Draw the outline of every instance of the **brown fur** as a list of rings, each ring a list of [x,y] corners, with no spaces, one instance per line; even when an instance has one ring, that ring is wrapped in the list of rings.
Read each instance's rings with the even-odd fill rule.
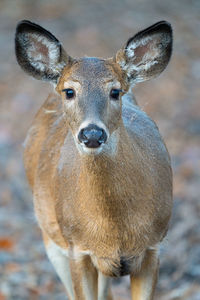
[[[44,241],[47,249],[52,241],[63,251],[67,251],[70,261],[71,274],[74,287],[74,299],[88,300],[86,294],[91,292],[90,299],[97,298],[97,277],[99,271],[106,276],[119,276],[127,274],[131,274],[132,300],[153,299],[154,290],[156,282],[158,261],[155,249],[166,234],[172,206],[172,176],[169,156],[155,123],[138,107],[131,92],[128,92],[130,79],[126,75],[126,64],[130,63],[123,48],[115,58],[106,60],[94,58],[68,59],[68,63],[60,75],[56,90],[57,94],[51,94],[38,112],[29,131],[25,144],[24,160],[27,176],[33,192],[35,212],[44,237]],[[84,121],[89,119],[95,122],[102,122],[109,133],[108,143],[110,148],[103,148],[101,153],[97,155],[80,153],[77,144],[77,134]],[[108,100],[110,88],[109,82],[113,83],[113,88],[118,83],[123,91],[118,103]],[[65,99],[63,90],[68,82],[77,86],[76,93],[76,99],[71,103]],[[155,63],[146,74],[142,65],[142,76],[153,77],[156,71]],[[136,53],[142,49],[139,58],[143,59],[145,49],[151,48],[151,44],[156,44],[160,37],[156,35],[157,40],[146,47],[138,47]],[[158,66],[158,74],[168,62],[170,54],[162,53],[164,57],[163,64]],[[45,35],[55,43],[55,39],[45,32]],[[113,299],[109,291],[106,299]],[[49,39],[45,46],[48,54]],[[138,34],[133,42],[137,45]],[[151,26],[149,35],[155,29]],[[23,60],[19,54],[20,59],[19,64]],[[163,23],[161,29],[163,35]]]
[[[78,246],[83,250],[91,250],[99,258],[118,259],[120,255],[137,256],[145,249],[161,241],[165,233],[170,215],[171,209],[171,171],[167,152],[163,153],[161,139],[158,144],[158,132],[152,121],[137,109],[133,122],[133,129],[139,127],[140,132],[147,131],[144,137],[138,136],[139,133],[130,132],[135,145],[130,144],[130,137],[122,126],[120,134],[124,137],[116,156],[113,160],[105,156],[81,158],[73,142],[71,134],[67,130],[62,114],[58,115],[60,106],[59,99],[54,94],[47,101],[32,125],[35,130],[30,132],[31,148],[27,145],[25,152],[25,165],[29,179],[35,173],[33,188],[35,209],[40,226],[54,240],[58,229],[53,230],[54,226],[58,227],[65,240]],[[29,154],[34,152],[34,146],[40,154],[38,162],[37,157]],[[45,109],[56,109],[56,114],[46,114]],[[43,131],[47,134],[40,147],[39,143]],[[52,127],[53,123],[60,118],[60,122]],[[136,114],[141,113],[144,120]],[[124,114],[131,113],[125,110]],[[148,148],[148,155],[145,154]],[[29,160],[30,156],[34,158]]]

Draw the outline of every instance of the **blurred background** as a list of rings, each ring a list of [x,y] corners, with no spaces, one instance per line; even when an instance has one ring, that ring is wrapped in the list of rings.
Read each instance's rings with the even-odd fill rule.
[[[138,31],[160,20],[170,21],[174,29],[174,52],[167,70],[157,79],[138,85],[135,89],[135,95],[141,107],[156,121],[165,140],[172,159],[174,178],[174,209],[168,235],[161,248],[161,262],[159,283],[157,289],[156,299],[164,300],[177,299],[200,300],[200,203],[199,199],[200,191],[200,0],[107,0],[28,0],[0,0],[0,181],[0,300],[50,299],[57,300],[66,299],[64,290],[46,256],[37,224],[33,212],[32,197],[25,177],[22,158],[23,154],[22,144],[33,117],[51,90],[50,85],[30,79],[17,65],[14,52],[14,33],[17,22],[24,18],[38,23],[52,32],[61,41],[71,56],[95,56],[110,57],[133,35]],[[116,299],[129,300],[129,279],[125,278],[113,281],[113,289]]]

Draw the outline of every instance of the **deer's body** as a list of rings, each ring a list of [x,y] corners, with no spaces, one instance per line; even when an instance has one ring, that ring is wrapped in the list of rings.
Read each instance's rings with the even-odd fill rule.
[[[109,277],[131,274],[131,286],[132,300],[152,299],[156,281],[158,260],[156,248],[166,234],[172,206],[172,190],[171,169],[169,156],[155,123],[139,108],[119,67],[119,62],[92,58],[83,58],[69,63],[65,68],[57,84],[56,93],[50,95],[36,116],[28,134],[25,145],[25,166],[29,182],[32,188],[36,215],[42,231],[48,255],[67,289],[70,299],[89,300],[103,300],[112,299],[109,288]],[[106,102],[104,85],[109,90],[114,81],[114,88],[123,88],[123,94],[120,104]],[[76,90],[77,102],[62,102],[60,95],[64,88]],[[118,59],[124,65],[119,52]],[[83,138],[79,133],[84,132]],[[87,136],[91,137],[86,141]]]

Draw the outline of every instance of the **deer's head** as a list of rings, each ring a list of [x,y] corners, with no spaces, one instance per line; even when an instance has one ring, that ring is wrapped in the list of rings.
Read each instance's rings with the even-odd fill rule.
[[[52,34],[43,28],[29,21],[23,21],[18,24],[16,32],[16,54],[18,62],[23,70],[35,78],[53,83],[55,89],[62,99],[64,112],[66,117],[66,121],[71,130],[76,144],[81,153],[100,153],[104,148],[113,146],[116,141],[116,133],[121,124],[122,96],[129,90],[130,86],[138,82],[144,81],[157,76],[164,70],[168,63],[172,52],[172,30],[170,24],[164,21],[159,22],[148,28],[138,33],[127,41],[124,47],[111,59],[87,58],[74,59],[66,53],[61,44]]]

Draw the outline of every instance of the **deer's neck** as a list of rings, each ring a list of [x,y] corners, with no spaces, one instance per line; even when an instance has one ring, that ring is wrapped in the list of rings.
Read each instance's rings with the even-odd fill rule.
[[[79,172],[79,182],[80,194],[79,194],[81,201],[85,200],[91,202],[92,201],[97,202],[96,205],[112,205],[112,201],[116,205],[116,201],[124,204],[125,199],[132,197],[133,192],[133,188],[136,190],[141,179],[141,174],[138,174],[139,170],[137,163],[137,154],[133,147],[130,143],[125,129],[121,127],[116,138],[118,142],[118,144],[112,147],[113,152],[107,153],[106,152],[96,156],[87,156],[81,157],[81,162]]]
[[[63,176],[59,180],[59,198],[62,199],[56,207],[57,218],[64,236],[77,242],[84,240],[87,245],[82,245],[83,249],[88,247],[96,251],[96,241],[98,236],[101,243],[109,245],[112,253],[114,247],[111,240],[110,231],[117,241],[126,242],[123,237],[125,231],[127,239],[129,239],[129,232],[134,232],[134,228],[130,229],[130,225],[135,226],[132,221],[133,216],[137,227],[139,225],[143,210],[142,199],[150,197],[152,191],[148,191],[148,185],[144,188],[143,184],[145,181],[143,177],[144,175],[138,165],[142,164],[138,160],[137,150],[130,145],[127,134],[123,128],[119,131],[119,141],[115,155],[109,155],[109,153],[105,153],[95,156],[86,155],[82,156],[77,150],[76,155],[71,150],[72,155],[70,161],[63,169]],[[68,152],[69,159],[69,147],[64,150]],[[137,215],[133,214],[137,210]],[[61,156],[64,157],[65,152]]]

